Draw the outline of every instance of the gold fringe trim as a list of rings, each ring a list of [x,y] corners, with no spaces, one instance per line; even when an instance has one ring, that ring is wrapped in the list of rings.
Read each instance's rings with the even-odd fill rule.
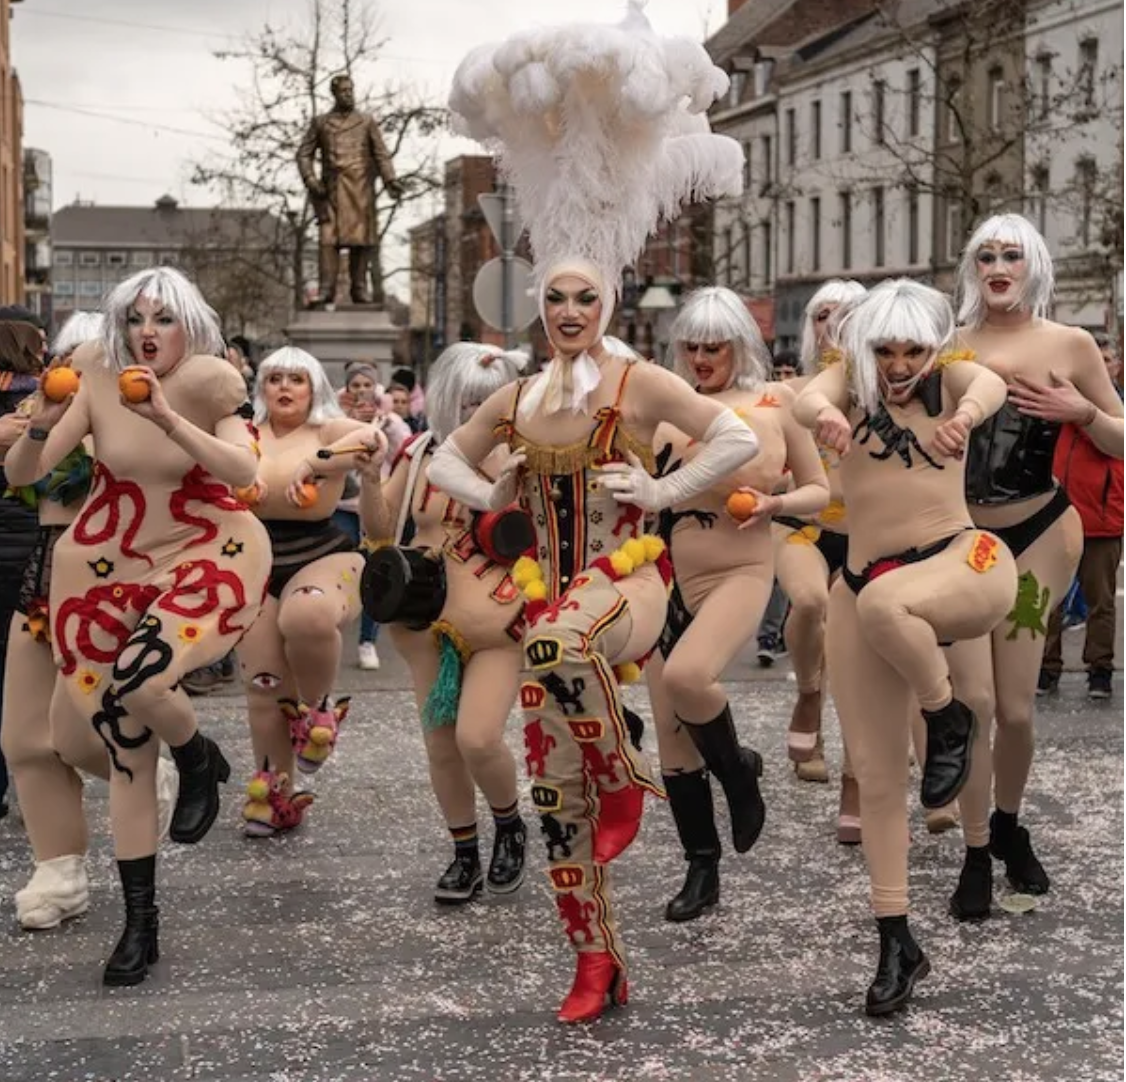
[[[521,438],[519,443],[526,455],[525,469],[534,474],[549,475],[568,475],[603,464],[606,460],[604,453],[598,448],[590,446],[584,441],[558,448],[532,443]],[[615,440],[615,450],[630,451],[638,457],[647,472],[652,473],[655,469],[655,458],[651,447],[643,444],[628,434],[621,434]]]
[[[367,554],[371,554],[376,552],[383,548],[391,546],[394,541],[390,538],[379,538],[375,539],[364,537],[361,541],[359,547],[360,551]]]
[[[957,362],[976,360],[976,352],[971,349],[948,349],[941,352],[936,360],[936,367],[941,368]]]
[[[472,649],[459,631],[448,621],[439,620],[432,624],[430,629],[436,645],[440,645],[441,636],[448,638],[458,652],[463,664],[467,663],[473,653]]]

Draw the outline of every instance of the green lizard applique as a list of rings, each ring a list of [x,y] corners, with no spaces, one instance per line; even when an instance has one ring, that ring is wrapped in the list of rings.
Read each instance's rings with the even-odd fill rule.
[[[1012,628],[1006,636],[1006,640],[1016,640],[1021,629],[1028,629],[1034,641],[1038,633],[1045,637],[1047,633],[1045,619],[1049,612],[1050,590],[1046,587],[1042,588],[1033,572],[1027,571],[1018,576],[1018,589],[1015,603],[1007,618],[1012,624]]]

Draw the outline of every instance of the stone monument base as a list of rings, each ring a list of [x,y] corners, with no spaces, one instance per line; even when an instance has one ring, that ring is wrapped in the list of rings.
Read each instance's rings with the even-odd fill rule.
[[[342,305],[333,309],[300,311],[286,330],[290,343],[310,353],[320,361],[335,386],[343,386],[345,365],[353,360],[375,365],[384,384],[388,382],[394,362],[393,348],[399,337],[399,329],[393,326],[386,310],[370,306]]]

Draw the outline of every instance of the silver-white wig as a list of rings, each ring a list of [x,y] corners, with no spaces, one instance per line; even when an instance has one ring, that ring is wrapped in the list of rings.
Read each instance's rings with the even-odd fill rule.
[[[431,368],[426,388],[427,418],[435,440],[440,443],[461,425],[463,405],[480,404],[496,391],[518,378],[528,362],[527,355],[519,351],[503,351],[497,347],[469,341],[455,343],[444,350]]]
[[[102,339],[105,319],[101,313],[78,311],[74,311],[59,330],[51,346],[51,352],[56,357],[67,357],[79,346],[87,342]]]
[[[839,342],[848,360],[852,395],[859,405],[872,414],[880,402],[879,369],[874,349],[889,342],[916,343],[937,354],[947,347],[956,332],[952,308],[946,296],[933,288],[910,279],[900,278],[883,281],[852,306],[839,327]]]
[[[309,379],[312,394],[309,414],[305,423],[317,427],[331,419],[346,416],[337,399],[337,395],[319,361],[309,353],[296,347],[286,346],[274,351],[263,360],[257,370],[253,400],[255,425],[262,425],[268,421],[268,410],[262,389],[271,373],[304,373]]]
[[[820,348],[817,342],[814,322],[817,311],[825,305],[847,306],[863,298],[867,291],[860,282],[849,279],[829,279],[817,290],[805,307],[802,321],[799,356],[799,369],[802,374],[813,374],[817,373]],[[839,319],[834,319],[830,326],[834,332],[839,323]]]
[[[208,305],[195,285],[181,272],[171,267],[163,266],[142,271],[119,283],[103,298],[102,309],[105,319],[102,336],[107,364],[118,372],[141,361],[131,355],[128,344],[128,316],[138,299],[144,297],[159,304],[182,324],[185,334],[185,357],[196,355],[224,355],[224,345],[215,311]]]
[[[739,296],[726,287],[705,287],[691,292],[670,328],[669,362],[673,370],[689,383],[695,383],[695,378],[682,347],[687,343],[714,344],[731,343],[733,351],[733,373],[730,385],[745,390],[754,390],[769,380],[772,373],[772,361],[758,325]]]
[[[1012,213],[989,217],[977,228],[964,248],[959,265],[957,289],[959,323],[973,328],[980,327],[986,320],[988,309],[976,262],[979,251],[987,243],[992,242],[1021,248],[1025,261],[1025,276],[1013,307],[1028,309],[1034,317],[1044,318],[1047,314],[1054,290],[1054,266],[1044,238],[1026,217]]]

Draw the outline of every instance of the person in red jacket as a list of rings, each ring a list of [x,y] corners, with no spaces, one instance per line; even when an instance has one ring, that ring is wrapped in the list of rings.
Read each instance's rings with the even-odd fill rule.
[[[1077,576],[1088,610],[1083,658],[1088,670],[1088,698],[1105,700],[1112,695],[1116,623],[1116,577],[1123,550],[1123,462],[1101,452],[1082,429],[1070,424],[1063,426],[1055,451],[1053,470],[1082,519],[1085,544]],[[1057,607],[1050,617],[1038,689],[1041,694],[1057,692],[1062,666],[1063,607]],[[1111,345],[1099,342],[1112,375],[1122,370]]]

